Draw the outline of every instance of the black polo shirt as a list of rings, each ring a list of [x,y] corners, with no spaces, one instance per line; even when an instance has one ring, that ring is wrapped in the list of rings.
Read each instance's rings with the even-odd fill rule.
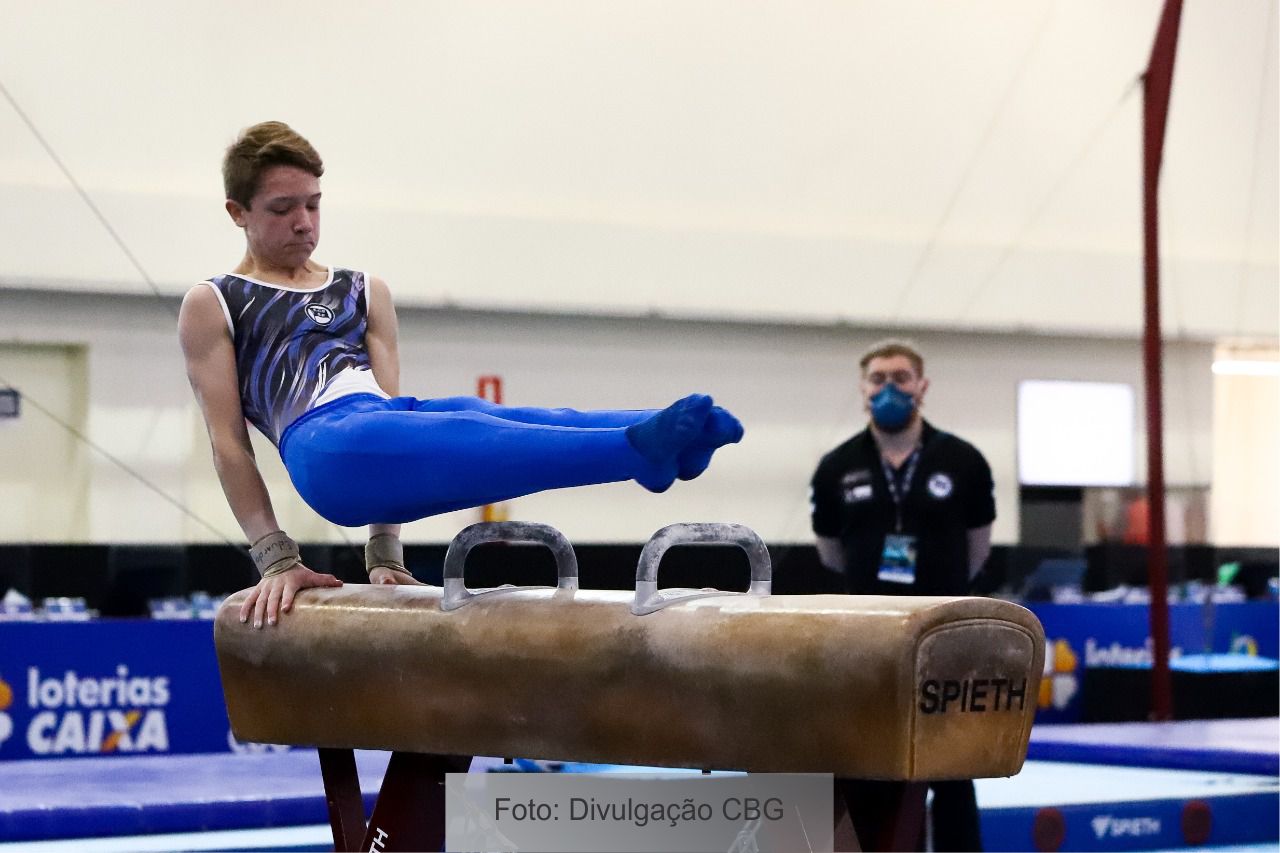
[[[991,470],[981,453],[966,441],[934,428],[924,421],[920,454],[902,506],[902,533],[916,537],[917,559],[914,583],[906,584],[878,580],[886,533],[894,532],[897,514],[876,441],[867,428],[822,457],[811,482],[812,526],[816,535],[839,539],[843,548],[847,591],[859,594],[914,595],[964,595],[969,589],[968,530],[987,526],[996,518]],[[909,462],[898,471],[899,479],[904,474]]]

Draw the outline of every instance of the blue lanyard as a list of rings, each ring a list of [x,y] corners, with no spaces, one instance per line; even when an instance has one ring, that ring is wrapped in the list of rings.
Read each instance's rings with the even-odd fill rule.
[[[896,522],[895,533],[902,533],[903,519],[902,506],[910,490],[920,455],[920,449],[918,445],[907,460],[903,480],[899,489],[897,473],[882,456],[881,460],[888,490],[895,506]]]

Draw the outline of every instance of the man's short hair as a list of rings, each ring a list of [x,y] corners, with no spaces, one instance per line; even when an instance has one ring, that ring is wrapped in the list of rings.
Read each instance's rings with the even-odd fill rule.
[[[859,365],[864,376],[868,365],[873,359],[897,356],[903,356],[910,360],[918,376],[924,377],[924,359],[912,342],[900,339],[885,339],[874,344],[860,357]]]
[[[323,175],[323,162],[313,146],[303,137],[286,124],[278,121],[267,121],[252,126],[244,130],[225,153],[222,171],[226,198],[235,201],[247,209],[258,187],[262,174],[269,168],[280,165],[288,165],[303,169],[318,178]]]

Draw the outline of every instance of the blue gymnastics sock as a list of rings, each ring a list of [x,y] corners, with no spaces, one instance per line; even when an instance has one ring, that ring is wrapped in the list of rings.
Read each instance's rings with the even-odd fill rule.
[[[691,480],[700,475],[708,466],[715,451],[724,445],[741,441],[745,430],[740,421],[724,408],[714,405],[705,423],[702,431],[678,457],[678,477],[682,480]]]
[[[669,488],[679,473],[678,455],[702,434],[713,404],[710,396],[695,394],[679,400],[645,420],[626,428],[625,434],[630,444],[648,464],[650,470],[637,475],[635,480],[651,492],[662,492]]]

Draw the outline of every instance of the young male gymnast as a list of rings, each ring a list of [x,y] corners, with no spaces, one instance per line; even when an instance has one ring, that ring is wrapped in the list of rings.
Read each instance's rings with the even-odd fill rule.
[[[550,489],[631,480],[654,492],[663,492],[677,479],[692,479],[706,469],[715,450],[742,437],[740,421],[705,395],[690,395],[661,410],[591,411],[504,407],[473,397],[428,399],[400,396],[396,314],[386,283],[365,273],[321,265],[311,259],[319,238],[321,159],[309,142],[282,122],[265,122],[246,129],[226,152],[223,164],[226,210],[247,239],[244,257],[231,272],[202,281],[185,296],[180,313],[179,334],[188,376],[205,419],[220,482],[262,577],[241,608],[240,620],[273,626],[301,588],[341,586],[335,576],[313,572],[300,561],[297,544],[280,529],[251,447],[246,418],[277,447],[298,494],[321,516],[340,526],[370,526],[365,562],[372,583],[417,583],[404,566],[400,523]]]

